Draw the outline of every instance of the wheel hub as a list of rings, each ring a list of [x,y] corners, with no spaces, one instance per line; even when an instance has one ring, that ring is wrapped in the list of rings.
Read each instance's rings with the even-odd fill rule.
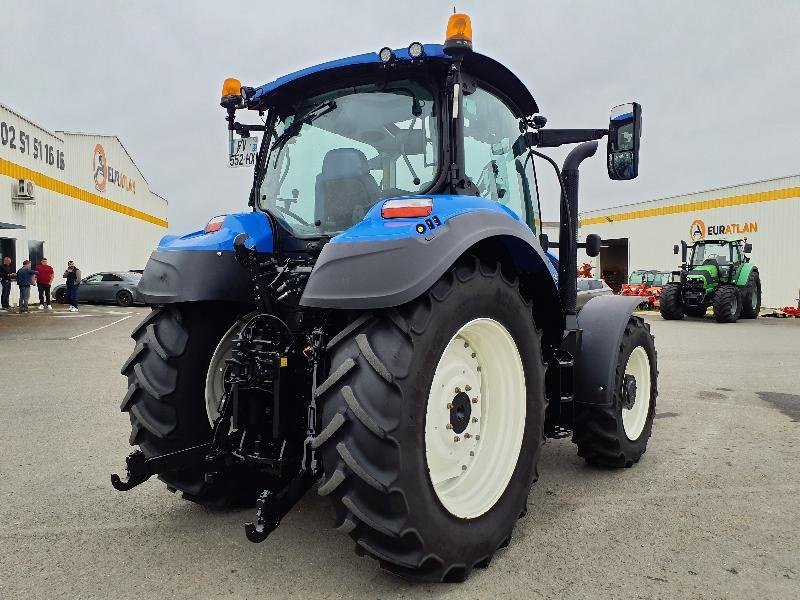
[[[625,374],[622,389],[622,402],[623,408],[630,410],[635,406],[637,390],[636,380],[634,376],[629,374]]]
[[[466,392],[463,391],[456,394],[451,404],[450,415],[450,422],[453,432],[457,434],[463,433],[469,425],[472,411],[470,399]]]

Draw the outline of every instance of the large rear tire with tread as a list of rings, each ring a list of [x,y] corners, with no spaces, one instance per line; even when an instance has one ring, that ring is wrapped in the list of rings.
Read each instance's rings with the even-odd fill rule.
[[[684,308],[681,299],[681,285],[678,283],[668,283],[663,290],[660,299],[660,315],[666,320],[679,320],[684,318]]]
[[[219,341],[236,319],[237,313],[234,307],[221,303],[189,303],[156,307],[130,334],[136,343],[134,351],[120,370],[128,378],[128,389],[121,403],[121,411],[130,413],[131,427],[130,444],[139,446],[147,458],[210,441],[211,429],[205,403],[205,385],[210,359]],[[186,499],[210,506],[251,505],[255,503],[259,483],[246,470],[234,468],[226,471],[223,476],[210,483],[205,480],[204,473],[198,470],[186,470],[159,475],[171,491],[180,491]]]
[[[741,300],[742,306],[740,318],[747,319],[753,319],[758,317],[760,313],[762,292],[759,274],[757,270],[753,269],[749,274],[747,284],[741,290]]]
[[[720,323],[734,323],[739,319],[742,308],[742,304],[740,298],[737,286],[730,284],[724,284],[719,286],[714,294],[713,301],[713,310],[716,321]]]
[[[507,546],[517,519],[524,514],[529,490],[537,475],[536,467],[542,442],[545,404],[541,336],[534,324],[531,304],[520,295],[517,281],[506,278],[497,265],[488,266],[473,258],[459,261],[423,296],[398,308],[365,313],[329,342],[330,376],[314,391],[321,405],[321,431],[313,443],[322,454],[325,476],[317,492],[330,497],[336,510],[338,528],[355,539],[357,553],[376,558],[384,569],[411,579],[429,581],[464,581],[475,567],[487,567],[497,549]],[[516,456],[511,451],[497,464],[509,464],[507,482],[497,486],[496,498],[483,505],[471,504],[477,513],[464,518],[447,503],[452,499],[433,482],[434,468],[428,436],[435,419],[430,410],[457,411],[448,403],[430,400],[452,388],[440,391],[437,378],[450,349],[454,347],[479,366],[484,356],[457,335],[476,321],[497,323],[510,337],[524,377],[520,397],[507,396],[523,411]],[[491,368],[476,368],[481,384],[460,387],[476,397],[466,400],[466,423],[480,423],[473,406],[486,410],[499,398],[481,395],[489,386]],[[470,435],[459,427],[448,426],[447,436],[456,452],[484,437],[472,456],[482,457],[481,448],[492,448],[487,435]],[[446,476],[446,483],[464,483],[473,466],[458,465],[456,474]],[[480,496],[493,480],[487,475],[483,485],[465,486],[461,494]],[[445,433],[443,424],[437,435]]]
[[[578,446],[578,454],[591,464],[607,467],[629,467],[638,462],[646,450],[648,441],[651,435],[657,396],[657,354],[649,325],[641,317],[631,316],[625,328],[620,345],[616,369],[612,402],[610,406],[576,405],[573,441]],[[631,388],[631,376],[634,382]]]

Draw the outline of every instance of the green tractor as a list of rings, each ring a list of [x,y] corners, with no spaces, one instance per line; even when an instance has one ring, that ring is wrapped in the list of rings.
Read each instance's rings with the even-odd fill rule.
[[[752,244],[740,239],[736,240],[702,240],[689,245],[682,241],[680,246],[674,245],[674,254],[681,254],[681,271],[673,273],[680,278],[666,285],[660,298],[660,311],[663,318],[669,320],[681,319],[686,315],[693,317],[704,317],[709,306],[713,307],[714,315],[718,323],[734,323],[740,318],[758,318],[761,304],[761,284],[758,270],[747,255],[752,251]],[[687,264],[687,253],[691,248],[691,259]]]

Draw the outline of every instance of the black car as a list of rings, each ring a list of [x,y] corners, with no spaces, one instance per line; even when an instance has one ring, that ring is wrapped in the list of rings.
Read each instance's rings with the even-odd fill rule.
[[[143,303],[137,289],[141,274],[133,271],[116,271],[112,272],[100,272],[82,279],[78,288],[78,301],[84,303],[96,302],[101,303],[113,303],[123,306],[129,306],[135,303]],[[54,297],[57,303],[65,304],[67,300],[65,284],[61,284],[53,290]]]

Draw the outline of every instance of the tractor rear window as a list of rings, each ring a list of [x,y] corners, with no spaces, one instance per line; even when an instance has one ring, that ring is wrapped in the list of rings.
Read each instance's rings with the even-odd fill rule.
[[[358,223],[374,204],[384,198],[419,194],[429,188],[439,173],[439,145],[436,108],[433,93],[421,84],[410,81],[396,81],[380,88],[374,85],[346,88],[309,99],[292,114],[277,119],[260,194],[260,207],[271,212],[297,237],[312,237],[339,233]]]
[[[694,246],[691,263],[692,266],[698,266],[707,263],[716,263],[720,265],[731,263],[731,247],[729,243],[718,244],[712,243],[702,243]]]

